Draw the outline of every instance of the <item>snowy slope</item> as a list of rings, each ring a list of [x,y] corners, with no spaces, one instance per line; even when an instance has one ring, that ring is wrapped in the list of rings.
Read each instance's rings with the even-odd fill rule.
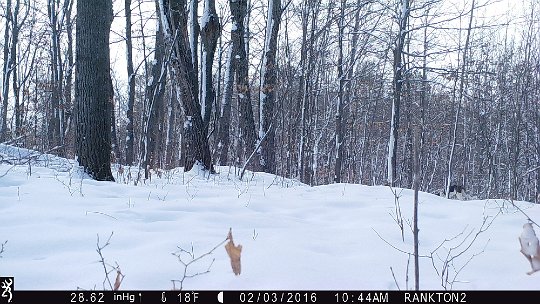
[[[114,183],[92,181],[72,161],[0,145],[0,243],[8,240],[0,259],[0,276],[15,276],[17,289],[103,289],[104,274],[96,250],[98,234],[102,246],[113,231],[111,242],[102,252],[107,262],[119,265],[125,276],[121,289],[170,290],[173,286],[171,280],[181,279],[184,267],[172,253],[181,248],[194,251],[195,257],[205,253],[225,240],[228,230],[232,226],[235,243],[242,244],[242,275],[234,276],[223,243],[210,255],[191,265],[188,274],[205,271],[211,263],[210,273],[185,279],[184,289],[318,289],[393,290],[407,287],[406,275],[409,256],[399,250],[412,253],[412,233],[407,223],[412,219],[412,190],[396,189],[405,223],[404,242],[395,219],[396,209],[394,196],[390,187],[344,184],[310,187],[291,180],[260,173],[246,175],[248,180],[240,181],[235,177],[234,168],[220,167],[219,174],[208,176],[196,171],[185,173],[180,169],[168,171],[143,184],[133,185],[133,179],[127,181],[127,171]],[[420,253],[434,258],[421,257],[421,289],[440,289],[444,286],[455,289],[540,289],[540,273],[527,275],[530,265],[520,252],[518,237],[527,218],[509,203],[502,200],[476,201],[447,200],[430,194],[420,193]],[[434,268],[442,269],[444,262],[455,257],[448,270],[454,285],[443,283]],[[519,201],[518,205],[533,219],[540,221],[540,206]],[[491,225],[464,251],[485,220]],[[409,289],[413,284],[412,257],[409,266]],[[448,248],[459,246],[448,255]],[[27,155],[35,155],[29,162]]]

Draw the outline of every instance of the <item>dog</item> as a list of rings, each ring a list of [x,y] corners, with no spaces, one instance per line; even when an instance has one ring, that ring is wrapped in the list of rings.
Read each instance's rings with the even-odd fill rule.
[[[449,197],[450,199],[454,199],[465,200],[466,196],[465,189],[465,187],[461,185],[451,184],[449,190]]]

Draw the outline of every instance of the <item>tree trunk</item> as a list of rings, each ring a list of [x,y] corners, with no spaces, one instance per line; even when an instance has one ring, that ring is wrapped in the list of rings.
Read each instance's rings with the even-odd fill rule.
[[[214,172],[208,140],[201,112],[201,108],[198,98],[198,89],[195,85],[195,80],[197,77],[192,60],[187,27],[186,4],[186,0],[159,0],[161,16],[166,42],[171,44],[172,50],[171,63],[173,74],[170,79],[174,79],[178,94],[181,101],[186,119],[184,123],[184,132],[183,145],[185,142],[184,157],[184,171],[190,171],[196,163],[200,164],[207,171]]]
[[[67,147],[74,147],[73,132],[73,118],[72,114],[73,108],[72,94],[73,86],[73,70],[74,66],[73,49],[73,29],[72,18],[71,20],[73,1],[71,0],[64,0],[64,15],[66,19],[67,51],[67,67],[65,75],[64,103],[65,105],[65,121],[63,122],[65,126],[65,138],[64,142]]]
[[[145,178],[149,177],[149,169],[158,165],[158,161],[160,134],[160,126],[163,127],[164,94],[167,71],[164,60],[165,56],[165,47],[162,26],[158,21],[156,34],[154,60],[152,61],[150,81],[147,86],[145,95],[148,99],[148,121],[144,122],[145,135],[146,137],[144,151],[144,160]],[[157,2],[156,9],[159,9]]]
[[[13,54],[10,54],[10,40],[9,23],[13,24],[12,20],[11,7],[11,0],[7,0],[6,5],[6,18],[4,38],[3,54],[3,58],[2,85],[2,106],[0,118],[0,142],[4,142],[7,138],[7,116],[8,108],[9,86],[9,82],[11,73],[13,68],[12,65],[12,58]]]
[[[251,101],[251,93],[248,72],[249,74],[249,60],[247,51],[246,28],[247,20],[246,20],[248,5],[247,0],[234,1],[229,1],[234,24],[236,24],[236,31],[231,32],[231,37],[234,47],[233,59],[236,72],[236,89],[238,94],[239,126],[239,142],[240,162],[247,162],[248,158],[255,149],[257,142],[254,117]],[[246,167],[257,171],[259,162],[256,155],[254,155],[255,159],[251,161],[252,165]]]
[[[230,134],[229,136],[231,119],[231,104],[233,92],[235,65],[233,56],[234,41],[228,52],[228,57],[226,63],[226,69],[224,83],[224,89],[218,122],[217,157],[220,165],[228,165],[228,158],[230,142]]]
[[[341,0],[340,15],[338,22],[338,47],[339,51],[338,60],[338,74],[339,88],[337,105],[335,117],[336,128],[335,139],[335,146],[336,156],[335,158],[334,183],[341,183],[341,172],[343,153],[343,129],[342,122],[344,98],[344,90],[345,76],[343,72],[343,47],[345,15],[345,0]]]
[[[465,44],[463,54],[463,58],[461,70],[458,101],[457,108],[455,116],[454,127],[452,135],[451,150],[448,159],[448,164],[446,184],[446,198],[449,198],[450,193],[449,192],[451,184],[453,180],[453,162],[457,139],[458,123],[462,105],[462,101],[464,93],[465,77],[466,68],[467,64],[469,47],[470,40],[470,36],[472,29],[472,25],[475,7],[475,0],[473,0],[471,5],[471,9],[469,18],[469,22],[467,31]]]
[[[20,91],[18,75],[19,66],[18,59],[18,48],[19,30],[21,26],[18,21],[20,6],[20,0],[17,0],[13,11],[12,20],[12,34],[11,51],[12,57],[11,55],[12,62],[11,66],[13,67],[12,72],[13,73],[12,77],[14,101],[15,131],[15,135],[18,136],[20,132],[22,125],[21,117],[20,100]]]
[[[276,64],[277,42],[282,11],[281,8],[281,0],[268,0],[268,9],[266,31],[266,35],[264,47],[263,60],[261,68],[261,78],[259,108],[260,113],[259,132],[259,140],[262,141],[260,149],[260,165],[264,172],[271,173],[275,173],[276,168],[275,159],[275,148],[274,144],[275,138],[274,113],[277,85],[277,71]]]
[[[189,14],[188,18],[189,26],[189,44],[191,52],[191,62],[193,66],[193,73],[194,77],[191,79],[193,87],[199,89],[199,71],[198,48],[198,41],[200,33],[200,26],[198,22],[198,6],[200,0],[186,0],[190,2],[189,4]],[[196,97],[200,99],[200,96]],[[165,0],[170,1],[172,0]]]
[[[63,90],[62,85],[63,69],[61,60],[60,39],[60,32],[58,22],[57,2],[54,0],[48,0],[48,11],[49,23],[51,30],[51,67],[52,89],[51,103],[50,104],[51,116],[49,120],[49,128],[48,132],[49,142],[49,148],[63,145],[63,131],[61,119],[63,111]]]
[[[115,103],[114,98],[114,89],[113,84],[111,79],[109,87],[111,99],[111,102],[109,103],[111,119],[110,124],[112,153],[111,161],[115,162],[119,162],[120,160],[120,152],[118,144],[118,139],[116,123]]]
[[[75,114],[76,136],[76,152],[79,163],[92,178],[103,181],[114,181],[111,171],[110,164],[111,149],[110,128],[111,121],[110,105],[112,101],[111,90],[103,88],[109,88],[111,82],[110,71],[109,35],[113,17],[112,0],[77,0],[76,56],[77,60],[75,92],[76,108]]]
[[[397,167],[397,147],[401,100],[401,93],[403,81],[403,64],[402,60],[403,50],[407,34],[407,27],[410,11],[410,5],[409,0],[401,0],[401,9],[398,15],[398,38],[393,53],[393,71],[394,75],[393,84],[394,89],[392,105],[392,114],[390,132],[390,137],[388,145],[387,172],[387,183],[391,186],[395,186]]]
[[[220,35],[220,25],[215,6],[215,0],[205,0],[203,16],[201,21],[202,29],[201,27],[202,56],[202,100],[203,104],[201,108],[205,131],[208,133],[208,131],[212,109],[215,97],[215,93],[213,83],[212,67],[218,39]]]
[[[126,56],[128,80],[128,99],[126,116],[127,116],[126,136],[125,157],[125,163],[128,165],[132,165],[134,160],[134,111],[135,89],[135,76],[133,62],[132,30],[131,28],[132,24],[131,17],[131,0],[125,0],[125,16],[126,24],[125,28],[126,36]]]
[[[419,136],[420,130],[419,132],[418,128],[414,130],[413,139],[413,188],[414,192],[413,213],[413,235],[414,253],[415,283],[415,290],[419,290],[419,267],[419,239],[418,216],[418,210],[419,202],[418,197],[420,181],[420,177],[421,173],[419,160],[420,158],[420,151]]]

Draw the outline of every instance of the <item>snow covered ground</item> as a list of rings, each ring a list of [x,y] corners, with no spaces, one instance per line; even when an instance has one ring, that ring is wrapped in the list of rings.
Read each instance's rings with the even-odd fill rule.
[[[406,252],[412,252],[412,234],[409,224],[412,218],[412,190],[345,184],[310,187],[295,181],[260,173],[248,173],[242,182],[235,175],[234,168],[219,167],[219,174],[209,176],[195,171],[185,173],[177,169],[154,175],[151,180],[135,185],[126,170],[116,183],[92,181],[72,161],[0,144],[0,243],[7,241],[0,259],[0,276],[14,276],[18,290],[73,289],[103,289],[104,271],[96,251],[98,234],[101,247],[113,232],[110,242],[102,251],[106,263],[119,266],[125,276],[121,290],[169,290],[173,288],[172,281],[182,279],[184,267],[173,254],[180,247],[193,252],[195,258],[208,252],[219,245],[213,252],[187,267],[187,275],[205,271],[211,266],[208,273],[184,280],[183,289],[244,290],[273,289],[340,290],[394,290],[414,287],[413,261]],[[504,289],[537,290],[540,286],[540,272],[528,276],[531,266],[520,252],[519,237],[527,218],[509,202],[502,200],[468,201],[449,200],[422,192],[420,198],[420,272],[420,289],[438,289],[449,288],[464,290]],[[234,276],[223,243],[231,227],[235,243],[242,245],[242,274]],[[518,206],[534,220],[540,223],[540,206],[520,201]],[[397,194],[404,224],[404,241],[396,219],[396,203],[393,191]],[[447,267],[449,283],[440,279],[446,261]],[[185,252],[181,257],[187,262],[191,259]]]

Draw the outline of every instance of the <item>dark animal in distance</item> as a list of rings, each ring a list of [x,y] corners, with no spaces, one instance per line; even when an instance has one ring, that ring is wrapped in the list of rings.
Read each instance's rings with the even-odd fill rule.
[[[449,190],[449,198],[454,199],[464,200],[465,198],[465,187],[461,185],[457,185],[453,184],[454,185],[450,185]]]

